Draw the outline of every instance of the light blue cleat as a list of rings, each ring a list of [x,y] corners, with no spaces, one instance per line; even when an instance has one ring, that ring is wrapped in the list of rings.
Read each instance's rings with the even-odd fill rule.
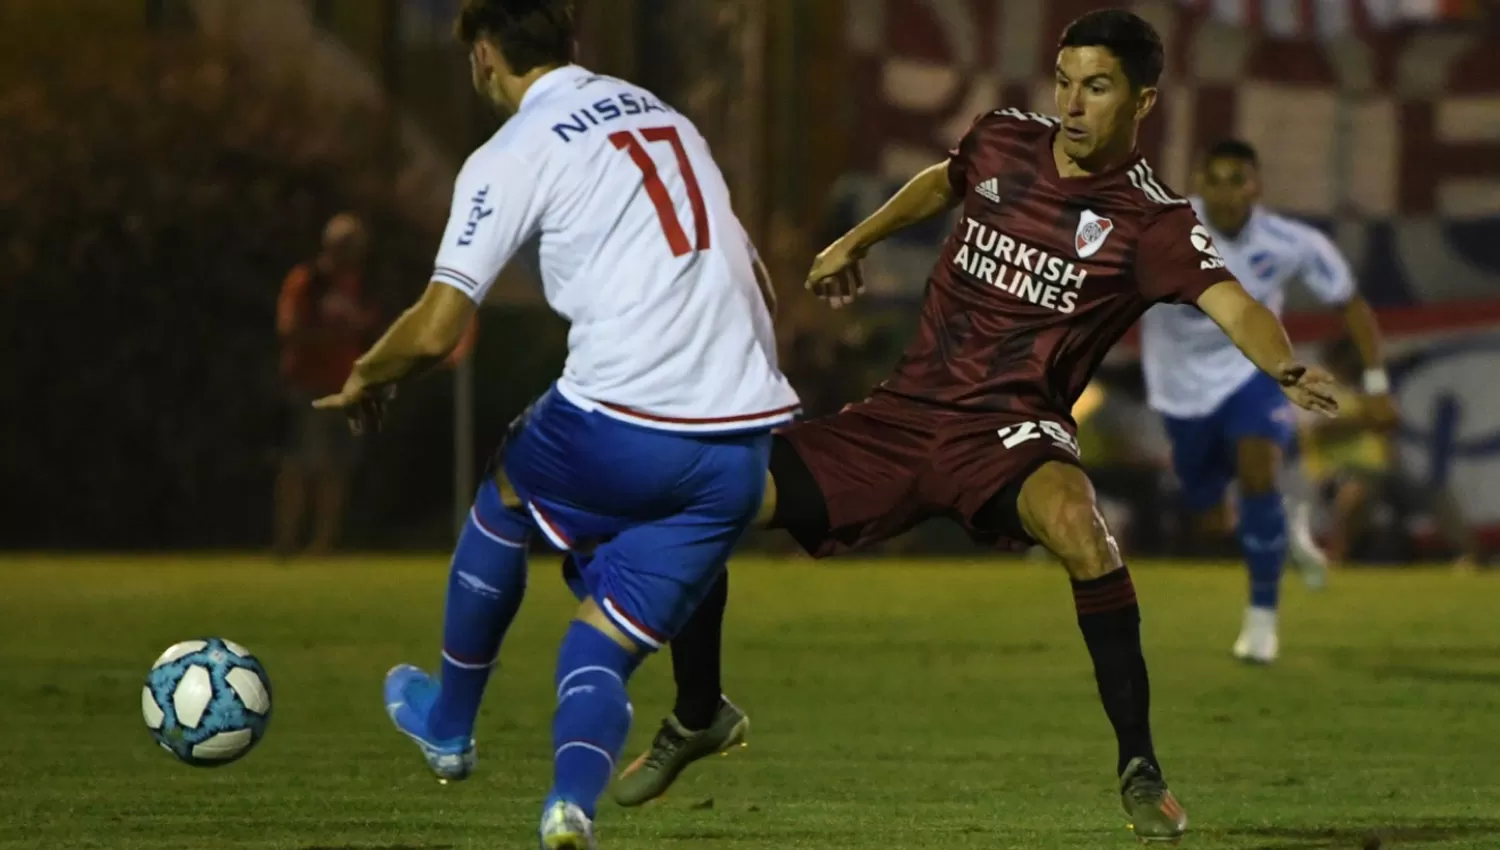
[[[446,740],[433,739],[428,730],[428,717],[440,685],[429,675],[415,666],[402,664],[389,671],[384,683],[384,697],[387,712],[397,729],[416,742],[428,766],[441,783],[466,779],[474,768],[477,758],[473,739],[460,737]]]
[[[539,830],[540,847],[544,850],[596,850],[596,844],[591,820],[578,805],[561,800],[552,800],[545,806]]]

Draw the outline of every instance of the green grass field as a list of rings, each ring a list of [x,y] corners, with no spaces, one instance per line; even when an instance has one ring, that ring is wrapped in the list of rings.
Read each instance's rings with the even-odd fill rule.
[[[383,673],[396,661],[435,662],[446,573],[445,558],[346,560],[280,566],[256,558],[0,559],[0,847],[378,849],[532,847],[539,800],[549,782],[552,657],[572,606],[551,558],[537,558],[527,606],[511,633],[479,727],[480,769],[469,782],[444,788],[428,777],[414,748],[390,728],[379,699]],[[1041,566],[846,561],[833,567],[745,560],[735,564],[727,638],[727,690],[754,718],[749,748],[699,765],[662,801],[634,811],[603,803],[598,825],[605,850],[645,848],[1103,848],[1132,846],[1113,787],[1113,745],[1061,574]],[[1330,591],[1316,597],[1289,583],[1283,608],[1283,662],[1269,670],[1240,667],[1228,657],[1243,603],[1240,571],[1145,564],[1134,569],[1145,610],[1158,748],[1194,827],[1184,846],[1254,850],[1375,847],[1500,848],[1500,580],[1434,571],[1338,574]],[[209,634],[231,637],[259,653],[275,682],[275,716],[265,741],[243,761],[216,771],[183,767],[152,744],[138,712],[141,680],[153,657],[176,640]],[[629,754],[646,741],[670,703],[670,667],[662,657],[647,664],[632,685],[637,719]]]

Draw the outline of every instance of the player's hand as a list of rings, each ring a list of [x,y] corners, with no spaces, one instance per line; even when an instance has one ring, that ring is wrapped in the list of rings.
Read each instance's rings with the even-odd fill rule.
[[[1331,374],[1318,367],[1292,363],[1279,367],[1276,375],[1285,395],[1299,407],[1331,417],[1338,413],[1338,404],[1335,394],[1337,383]]]
[[[858,249],[841,239],[826,248],[817,255],[807,276],[805,287],[836,309],[853,302],[856,296],[862,294],[865,288],[860,261],[866,251]]]
[[[326,410],[338,409],[345,412],[352,432],[358,435],[367,431],[377,432],[381,429],[386,408],[395,395],[394,385],[374,386],[364,383],[356,373],[352,373],[339,393],[316,399],[312,404],[315,409]]]

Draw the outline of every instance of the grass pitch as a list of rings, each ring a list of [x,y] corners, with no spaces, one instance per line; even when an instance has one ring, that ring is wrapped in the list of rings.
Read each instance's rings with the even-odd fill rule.
[[[469,782],[442,788],[427,775],[414,748],[391,729],[379,699],[383,673],[397,661],[436,661],[446,559],[344,559],[279,566],[255,558],[181,557],[38,559],[0,559],[0,834],[4,848],[258,848],[378,850],[533,846],[540,797],[549,783],[553,658],[572,605],[551,557],[535,557],[529,599],[508,640],[479,725],[480,767]],[[726,688],[754,719],[749,748],[692,768],[667,799],[634,811],[602,803],[598,825],[604,850],[675,848],[1087,848],[1132,847],[1113,785],[1113,739],[1098,701],[1064,578],[1052,567],[916,562],[778,563],[743,559],[735,564],[728,625]],[[1134,571],[1144,607],[1159,754],[1193,825],[1185,846],[1247,850],[1338,848],[1500,848],[1500,580],[1428,571],[1338,574],[1328,592],[1314,597],[1289,579],[1283,613],[1283,661],[1268,670],[1238,666],[1227,655],[1240,619],[1244,580],[1239,570],[1141,564]],[[274,682],[275,712],[266,740],[243,761],[215,771],[182,766],[152,744],[139,715],[139,688],[150,661],[170,643],[199,635],[222,635],[247,645],[263,659]],[[671,701],[669,664],[658,657],[632,683],[637,716],[627,759],[646,742]]]

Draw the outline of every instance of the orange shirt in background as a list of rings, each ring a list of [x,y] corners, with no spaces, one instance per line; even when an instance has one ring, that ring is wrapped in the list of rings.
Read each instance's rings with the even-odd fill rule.
[[[277,303],[277,329],[281,342],[280,372],[283,379],[292,389],[319,395],[334,393],[341,389],[357,358],[363,353],[368,335],[377,321],[376,311],[364,303],[362,275],[350,272],[332,274],[316,269],[315,264],[305,263],[293,268],[283,283]]]

